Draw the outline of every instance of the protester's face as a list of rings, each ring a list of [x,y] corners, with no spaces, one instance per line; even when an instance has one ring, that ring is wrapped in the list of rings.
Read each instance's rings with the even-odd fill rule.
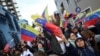
[[[38,43],[38,48],[43,48],[41,43]]]
[[[77,39],[76,38],[76,35],[73,33],[70,34],[70,39],[73,40]]]
[[[60,18],[59,14],[55,14],[54,16],[56,21],[54,24],[58,26],[60,25]]]
[[[61,19],[60,18],[59,14],[55,14],[55,18],[57,19]]]
[[[84,40],[80,39],[76,42],[76,44],[77,46],[81,48],[84,48],[85,47],[85,43]]]
[[[16,50],[15,53],[16,55],[20,53],[21,52]]]
[[[78,33],[78,29],[76,28],[72,31],[76,33],[77,31]]]

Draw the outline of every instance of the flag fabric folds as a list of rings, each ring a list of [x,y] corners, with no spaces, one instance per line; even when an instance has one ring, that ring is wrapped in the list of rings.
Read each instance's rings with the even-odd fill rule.
[[[36,39],[36,35],[33,33],[27,30],[23,29],[21,29],[21,39],[25,41],[33,41],[34,39],[35,37]]]
[[[98,20],[100,20],[100,19],[99,15],[98,15],[94,13],[94,14],[91,15],[86,18],[85,21],[84,26],[85,24],[85,28],[89,27],[87,26],[95,25]]]
[[[22,34],[21,35],[21,39],[25,41],[33,41],[35,39],[33,38],[32,38],[26,35]]]
[[[26,35],[30,37],[35,38],[37,36],[35,34],[27,30],[23,29],[21,29],[21,34]]]
[[[57,26],[49,22],[45,22],[45,21],[41,19],[40,21],[38,17],[38,20],[35,22],[38,22],[40,25],[41,23],[41,25],[44,29],[45,30],[46,30],[51,33],[52,33],[56,36],[60,36],[61,37],[62,32],[60,28]]]
[[[46,20],[48,22],[49,22],[49,18],[48,11],[48,7],[47,5],[43,12],[41,16],[42,16],[42,18]]]
[[[87,14],[86,13],[86,17],[87,17],[97,12],[100,12],[100,8],[97,9]]]
[[[62,32],[61,29],[57,26],[51,23],[48,23],[48,21],[45,25],[45,27],[51,31],[51,33],[52,33],[56,36],[61,37]]]
[[[35,39],[37,35],[38,37],[39,34],[40,33],[29,25],[22,24],[21,27],[21,39],[25,41],[31,41]]]
[[[33,33],[37,35],[39,35],[39,31],[36,30],[29,25],[21,24],[21,26],[20,27]]]

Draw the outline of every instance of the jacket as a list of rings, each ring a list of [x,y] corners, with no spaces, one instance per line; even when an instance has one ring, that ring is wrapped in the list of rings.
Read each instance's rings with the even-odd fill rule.
[[[84,48],[77,48],[73,47],[72,43],[71,45],[70,43],[68,47],[67,45],[67,49],[70,55],[71,56],[95,56],[94,52],[91,51],[88,47]]]
[[[61,54],[62,52],[61,48],[55,36],[49,34],[45,31],[44,30],[44,34],[46,38],[50,41],[51,47],[52,52],[56,54]]]
[[[95,56],[94,52],[92,52],[87,46],[86,48],[78,49],[78,54],[81,56]]]

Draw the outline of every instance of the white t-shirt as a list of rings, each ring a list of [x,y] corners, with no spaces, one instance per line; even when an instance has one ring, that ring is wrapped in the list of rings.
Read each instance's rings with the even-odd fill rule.
[[[27,41],[27,45],[30,47],[32,47],[32,45],[30,41]]]
[[[60,42],[62,43],[59,43],[61,48],[63,52],[63,53],[60,54],[64,54],[66,52],[66,48],[65,47],[64,42]],[[57,36],[56,35],[56,38],[58,41],[63,40]]]
[[[82,38],[82,37],[79,32],[77,34],[77,38]]]
[[[27,50],[20,54],[22,55],[19,56],[29,56],[27,55],[33,56],[33,55],[29,50],[28,48]]]

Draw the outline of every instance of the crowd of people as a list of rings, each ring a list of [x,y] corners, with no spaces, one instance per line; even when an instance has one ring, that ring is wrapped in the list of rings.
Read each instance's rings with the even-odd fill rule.
[[[90,30],[86,29],[83,29],[81,26],[81,24],[79,24],[74,27],[71,26],[69,22],[66,27],[62,27],[61,29],[63,33],[63,34],[60,35],[60,37],[56,36],[51,33],[44,30],[40,32],[42,33],[38,34],[40,35],[36,37],[36,39],[31,42],[27,41],[22,41],[22,42],[17,44],[14,48],[9,49],[9,51],[5,52],[2,50],[0,52],[0,56],[100,56],[100,47],[96,42],[94,38],[95,38],[95,33]],[[58,14],[55,14],[56,17]],[[55,25],[57,25],[56,23]],[[59,22],[59,19],[58,20]]]
[[[21,43],[17,43],[19,44],[17,45],[13,48],[9,50],[11,51],[6,52],[0,51],[0,56],[51,56],[49,55],[54,56],[100,56],[100,51],[98,47],[99,47],[95,41],[94,39],[94,35],[95,35],[92,31],[88,30],[85,30],[87,29],[80,31],[82,32],[79,32],[77,27],[73,28],[70,32],[66,26],[67,29],[63,29],[63,33],[65,33],[60,36],[62,37],[55,36],[50,33],[43,30],[43,31],[35,40],[31,42],[27,41],[27,42],[25,41]]]

